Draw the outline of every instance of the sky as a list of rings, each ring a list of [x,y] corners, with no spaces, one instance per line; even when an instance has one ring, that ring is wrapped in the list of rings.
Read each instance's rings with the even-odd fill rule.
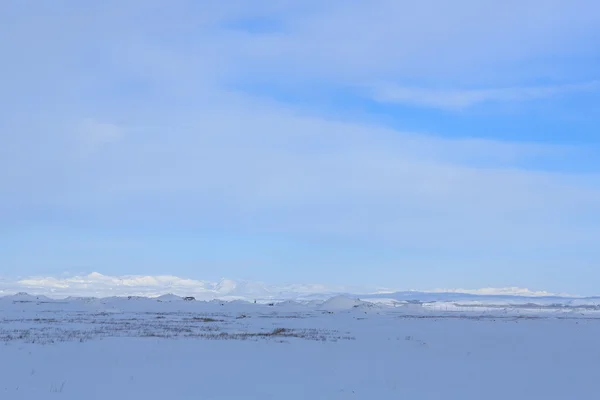
[[[101,2],[4,0],[0,10],[0,278],[84,276],[93,272],[110,276],[170,276],[217,281],[221,278],[276,283],[381,286],[400,289],[517,287],[589,295],[600,294],[600,26],[600,3],[594,0],[545,0],[486,2],[471,0],[268,1],[108,0]]]

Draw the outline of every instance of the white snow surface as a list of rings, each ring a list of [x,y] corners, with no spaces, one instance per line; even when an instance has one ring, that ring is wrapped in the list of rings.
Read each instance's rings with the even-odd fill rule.
[[[600,316],[595,307],[514,307],[510,305],[466,306],[449,302],[414,303],[385,299],[376,303],[339,295],[326,301],[289,301],[265,304],[242,301],[185,301],[174,294],[158,298],[128,297],[51,299],[20,294],[0,299],[0,399],[59,399],[63,400],[98,399],[128,400],[201,399],[459,399],[463,400],[588,399],[597,397],[597,369],[600,356]]]

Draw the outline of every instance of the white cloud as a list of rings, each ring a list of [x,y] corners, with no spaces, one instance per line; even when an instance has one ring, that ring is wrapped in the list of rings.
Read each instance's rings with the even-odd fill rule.
[[[495,89],[455,90],[438,90],[402,87],[391,85],[384,85],[374,90],[374,98],[382,102],[406,104],[453,110],[464,109],[478,104],[490,102],[517,102],[548,98],[572,93],[598,91],[600,90],[600,81],[590,81],[585,83],[540,87],[515,87]]]

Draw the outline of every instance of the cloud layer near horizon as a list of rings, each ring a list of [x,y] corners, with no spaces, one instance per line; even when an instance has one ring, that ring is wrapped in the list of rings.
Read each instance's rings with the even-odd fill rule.
[[[87,275],[64,277],[30,277],[17,280],[0,279],[0,296],[26,292],[33,295],[43,295],[55,298],[61,298],[69,296],[101,297],[120,296],[135,296],[156,297],[167,294],[174,294],[180,296],[194,296],[200,300],[225,299],[241,299],[250,301],[258,299],[271,299],[288,300],[310,298],[327,298],[337,294],[347,294],[362,295],[398,292],[390,288],[349,287],[308,284],[268,285],[260,282],[237,281],[226,279],[215,282],[182,278],[175,276],[145,276],[139,275],[109,276],[94,272]],[[437,289],[425,291],[435,293],[458,293],[492,295],[544,296],[554,294],[546,291],[533,291],[523,288],[505,288],[459,289]]]

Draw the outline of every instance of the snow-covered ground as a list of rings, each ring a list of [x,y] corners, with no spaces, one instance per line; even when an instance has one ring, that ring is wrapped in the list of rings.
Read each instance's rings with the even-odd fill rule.
[[[410,303],[382,297],[368,302],[341,296],[324,301],[255,304],[251,302],[189,301],[170,295],[157,298],[72,298],[57,300],[21,294],[0,299],[0,399],[11,399],[223,399],[586,399],[598,396],[596,377],[600,360],[600,317],[594,307],[584,308],[510,305],[486,302],[466,305],[450,302]]]

